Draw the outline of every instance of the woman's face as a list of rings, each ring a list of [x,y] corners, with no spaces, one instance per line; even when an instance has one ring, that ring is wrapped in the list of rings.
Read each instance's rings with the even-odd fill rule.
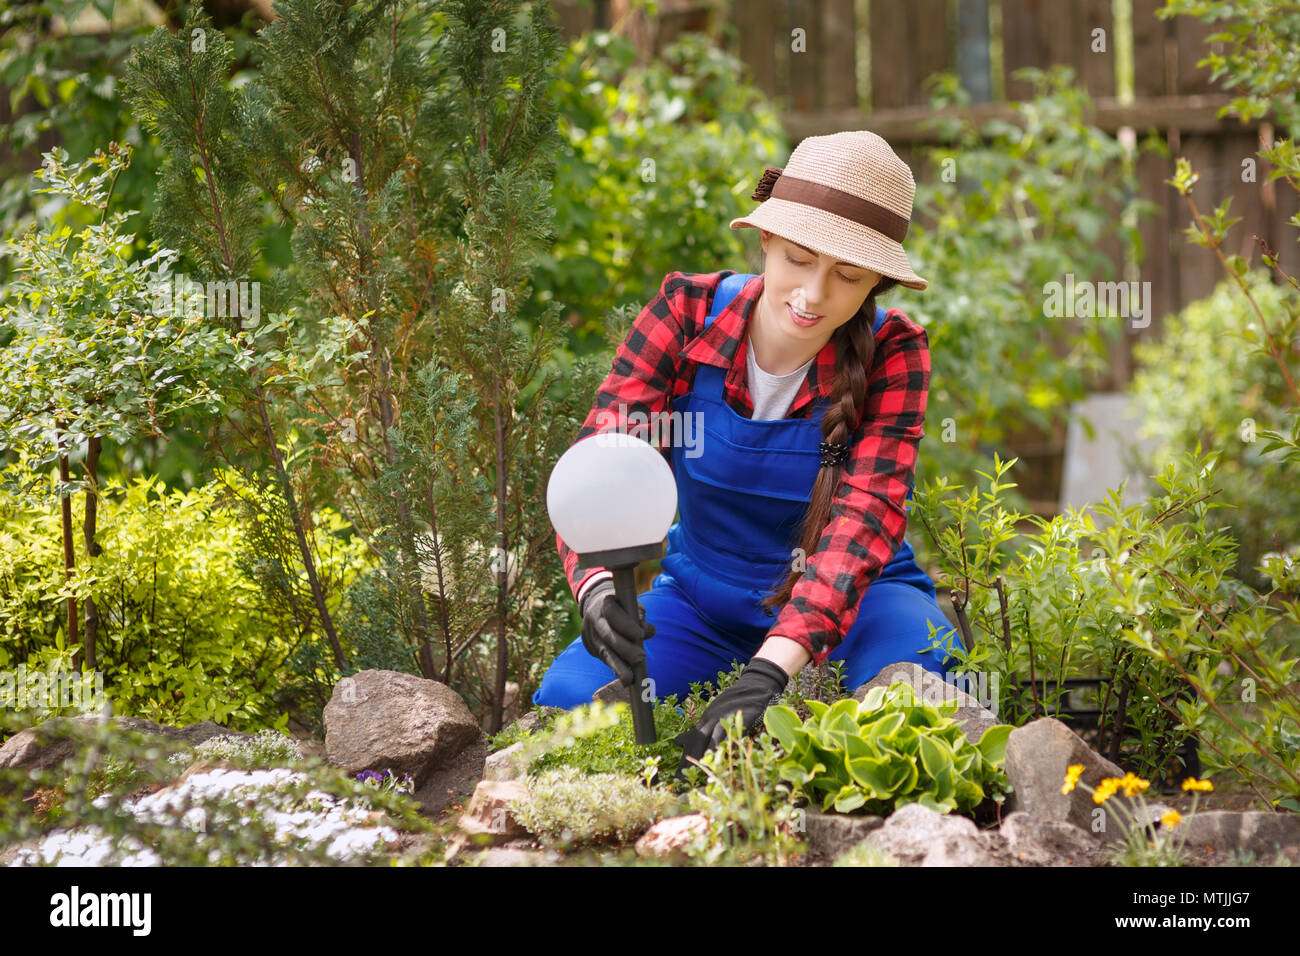
[[[842,262],[831,256],[814,252],[768,231],[759,230],[765,255],[765,276],[763,298],[767,305],[768,314],[789,338],[807,342],[828,341],[836,329],[852,319],[881,277],[881,273]],[[816,316],[810,320],[799,316],[794,310]]]

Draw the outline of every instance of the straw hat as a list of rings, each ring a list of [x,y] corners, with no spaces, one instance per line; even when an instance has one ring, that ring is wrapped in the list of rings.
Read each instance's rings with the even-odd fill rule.
[[[914,273],[901,244],[911,219],[915,182],[911,171],[882,137],[869,131],[859,130],[805,138],[794,149],[785,167],[767,167],[751,197],[762,204],[749,216],[731,220],[730,228],[758,227],[816,251],[894,278],[910,289],[925,290],[928,282]]]

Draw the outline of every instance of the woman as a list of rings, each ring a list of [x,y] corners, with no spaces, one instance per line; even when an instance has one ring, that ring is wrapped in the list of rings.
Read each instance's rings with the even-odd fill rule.
[[[632,667],[643,655],[655,696],[687,695],[690,683],[712,680],[739,660],[748,661],[735,683],[712,700],[694,729],[676,740],[688,756],[698,757],[725,737],[722,719],[739,710],[750,729],[808,661],[845,660],[847,687],[856,688],[893,662],[910,661],[942,674],[958,636],[937,606],[933,581],[917,566],[904,533],[927,397],[930,364],[926,333],[901,311],[876,308],[876,298],[899,284],[923,291],[928,283],[914,273],[902,247],[916,187],[910,170],[881,137],[863,130],[803,139],[784,168],[768,167],[752,197],[762,204],[751,216],[731,221],[731,228],[758,227],[766,260],[763,275],[670,273],[623,343],[577,441],[637,413],[655,421],[670,409],[695,426],[694,442],[672,441],[671,462],[678,489],[680,520],[671,528],[661,572],[640,599],[638,621],[621,608],[608,570],[577,568],[577,555],[557,536],[557,546],[583,617],[582,634],[556,658],[532,699],[535,704],[573,708],[615,678],[630,686]]]

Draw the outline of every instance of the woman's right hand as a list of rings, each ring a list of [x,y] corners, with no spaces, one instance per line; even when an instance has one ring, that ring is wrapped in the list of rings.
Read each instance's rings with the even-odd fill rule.
[[[655,626],[646,620],[644,607],[637,601],[638,619],[634,620],[618,601],[613,580],[606,579],[594,585],[584,597],[581,607],[583,620],[581,633],[583,645],[592,655],[606,663],[615,673],[622,684],[629,687],[634,683],[632,667],[646,659],[640,642],[648,639],[656,633]]]

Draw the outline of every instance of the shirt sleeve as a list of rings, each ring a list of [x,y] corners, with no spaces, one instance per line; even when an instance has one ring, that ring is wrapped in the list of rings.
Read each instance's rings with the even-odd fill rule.
[[[616,351],[611,370],[598,390],[593,406],[575,439],[574,444],[594,434],[609,431],[622,431],[651,440],[650,416],[670,410],[672,389],[677,378],[678,358],[686,340],[683,308],[688,282],[686,273],[672,272],[665,277],[658,293],[641,311],[628,334]],[[579,599],[585,585],[598,574],[613,575],[604,568],[578,568],[578,555],[556,534],[557,547],[575,602]],[[664,453],[671,467],[671,450]]]
[[[856,619],[862,596],[901,547],[907,522],[906,497],[913,485],[919,442],[922,437],[930,373],[928,339],[923,327],[902,316],[887,323],[892,333],[878,344],[864,408],[816,553],[806,559],[806,569],[768,634],[792,639],[810,651],[814,665],[820,666],[843,640]]]

